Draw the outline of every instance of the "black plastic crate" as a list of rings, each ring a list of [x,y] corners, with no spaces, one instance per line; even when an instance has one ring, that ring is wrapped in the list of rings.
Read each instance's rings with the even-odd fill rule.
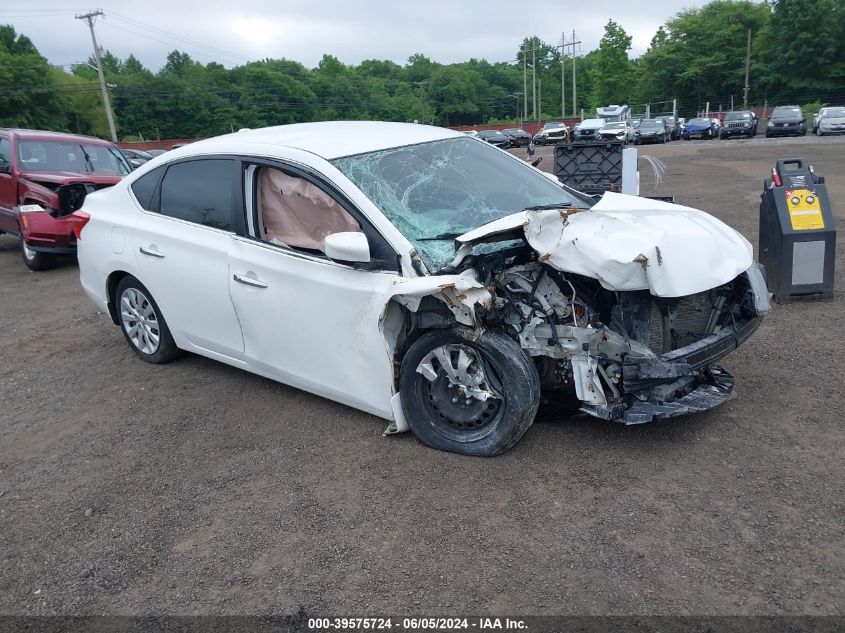
[[[601,194],[608,191],[621,191],[622,180],[623,144],[619,142],[609,142],[580,142],[556,145],[554,152],[554,175],[563,183],[575,189],[588,194]]]

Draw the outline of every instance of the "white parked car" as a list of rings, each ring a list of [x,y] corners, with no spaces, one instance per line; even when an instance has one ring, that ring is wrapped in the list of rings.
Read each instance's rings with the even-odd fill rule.
[[[474,455],[495,455],[512,447],[532,424],[541,397],[578,399],[583,412],[629,425],[711,408],[731,396],[733,378],[712,364],[749,337],[769,307],[766,288],[747,241],[729,226],[698,210],[609,192],[598,204],[513,156],[458,132],[423,125],[367,122],[326,122],[245,131],[197,142],[149,161],[112,188],[89,195],[78,217],[85,222],[78,234],[80,275],[84,291],[120,326],[132,350],[145,361],[162,364],[186,350],[313,392],[389,420],[388,433],[411,429],[422,442],[439,449]]]
[[[635,130],[631,122],[627,121],[607,122],[600,130],[600,138],[603,140],[620,141],[624,143],[633,142]]]

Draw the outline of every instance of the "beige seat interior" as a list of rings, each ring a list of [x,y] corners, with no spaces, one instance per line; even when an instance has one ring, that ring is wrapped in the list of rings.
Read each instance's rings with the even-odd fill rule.
[[[269,242],[290,247],[324,251],[324,239],[328,235],[340,232],[361,232],[361,228],[357,221],[326,193],[306,180],[289,175],[277,169],[264,167],[258,172],[257,179],[258,219],[261,239]]]

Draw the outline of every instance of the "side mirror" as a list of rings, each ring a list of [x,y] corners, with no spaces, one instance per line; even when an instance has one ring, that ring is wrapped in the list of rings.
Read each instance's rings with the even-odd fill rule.
[[[324,251],[327,257],[333,260],[346,263],[367,263],[371,261],[369,246],[367,239],[364,233],[360,232],[341,232],[328,235],[324,238]]]
[[[4,158],[0,157],[0,173],[11,173],[11,164]]]

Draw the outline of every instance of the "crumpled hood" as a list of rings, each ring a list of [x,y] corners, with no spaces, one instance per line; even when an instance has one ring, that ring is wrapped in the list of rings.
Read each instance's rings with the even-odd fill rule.
[[[687,123],[684,127],[685,130],[689,132],[695,132],[707,130],[711,128],[711,124],[705,123]]]
[[[31,181],[49,183],[61,185],[80,182],[98,184],[111,185],[115,184],[121,180],[122,176],[116,175],[110,175],[64,171],[21,171],[21,177]]]
[[[540,260],[560,270],[596,279],[607,289],[617,291],[649,290],[654,296],[677,297],[698,293],[727,283],[753,264],[753,247],[741,234],[709,214],[692,208],[634,196],[609,192],[589,210],[559,209],[547,211],[528,211],[510,215],[473,230],[456,239],[461,244],[484,242],[496,235],[510,233],[521,227],[530,246],[540,254]]]

